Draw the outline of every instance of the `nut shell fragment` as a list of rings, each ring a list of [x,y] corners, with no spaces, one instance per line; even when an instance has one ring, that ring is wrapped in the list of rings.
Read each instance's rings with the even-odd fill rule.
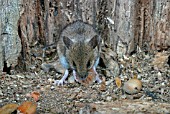
[[[126,93],[131,94],[135,94],[139,92],[141,90],[142,86],[142,82],[140,80],[136,79],[132,79],[128,80],[128,81],[124,83],[123,89]]]

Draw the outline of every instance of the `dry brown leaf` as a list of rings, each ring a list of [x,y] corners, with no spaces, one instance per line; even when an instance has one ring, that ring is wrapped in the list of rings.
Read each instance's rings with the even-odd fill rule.
[[[18,104],[8,104],[0,108],[0,114],[10,114],[16,110],[17,110]]]
[[[39,92],[35,92],[35,91],[31,93],[31,97],[33,97],[34,101],[37,102],[38,101],[40,97],[40,93]]]
[[[106,82],[105,77],[102,77],[102,82],[100,87],[100,91],[106,91]]]
[[[96,75],[93,69],[90,69],[88,73],[88,75],[86,79],[85,80],[81,80],[80,83],[85,86],[91,85],[96,77]]]
[[[137,79],[137,74],[134,74],[133,77],[133,79]]]
[[[119,66],[119,65],[117,61],[114,60],[117,60],[117,55],[112,49],[108,48],[103,48],[102,50],[101,57],[102,62],[103,61],[102,65],[103,64],[102,66],[108,69],[104,70],[104,74],[108,77],[112,77],[113,76],[114,77],[118,75],[119,73],[119,69],[120,71]]]
[[[158,52],[155,56],[155,57],[152,62],[152,65],[154,65],[154,68],[159,69],[165,68],[164,67],[164,65],[168,59],[169,55],[164,52]]]
[[[24,114],[35,114],[36,112],[37,104],[33,102],[27,101],[23,103],[18,107],[18,109],[19,111]]]
[[[121,83],[121,79],[118,77],[113,78],[115,79],[116,84],[118,88],[120,88],[122,84]]]
[[[41,68],[44,70],[42,71],[49,72],[51,68],[52,70],[53,68],[57,71],[55,72],[64,73],[66,69],[63,68],[59,61],[59,58],[57,61],[49,63],[43,63],[41,64]]]

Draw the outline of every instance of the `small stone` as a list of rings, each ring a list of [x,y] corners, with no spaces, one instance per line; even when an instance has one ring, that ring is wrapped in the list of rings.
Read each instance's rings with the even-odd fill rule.
[[[38,86],[35,88],[40,89],[40,85],[36,85]]]
[[[113,100],[112,99],[112,97],[111,96],[107,96],[106,100],[109,101]]]
[[[12,80],[13,79],[17,79],[18,77],[15,75],[11,75]]]
[[[119,109],[121,108],[112,108],[112,110],[117,111],[121,110]]]
[[[30,86],[28,85],[22,85],[23,88],[28,88]]]
[[[48,81],[51,85],[54,81],[54,79],[50,78],[49,77]]]
[[[18,78],[22,78],[23,80],[24,76],[18,75],[17,75],[15,76]]]
[[[85,100],[82,98],[78,100],[81,102]]]
[[[0,92],[0,96],[3,96],[3,93],[1,89]]]
[[[159,72],[158,72],[157,76],[158,74],[158,79],[161,80],[163,80],[162,74]]]
[[[56,88],[53,86],[51,86],[51,90],[54,90]]]
[[[126,95],[122,95],[121,97],[122,99],[126,99],[128,97]]]
[[[19,94],[16,94],[17,97],[19,97]]]
[[[36,66],[34,65],[32,65],[28,67],[32,70],[35,70],[36,68]]]
[[[17,87],[16,83],[15,85],[14,83],[13,87]]]
[[[33,75],[26,75],[25,77],[28,79],[33,79],[34,78]]]
[[[16,100],[19,101],[20,99],[20,97],[17,97]]]

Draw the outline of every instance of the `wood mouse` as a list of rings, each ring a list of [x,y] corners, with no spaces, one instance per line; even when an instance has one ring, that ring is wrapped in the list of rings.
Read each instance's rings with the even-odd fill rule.
[[[60,38],[57,45],[57,51],[59,58],[60,62],[65,69],[66,69],[64,75],[61,80],[56,80],[55,84],[62,85],[64,84],[65,80],[68,77],[69,71],[68,71],[70,68],[73,72],[74,79],[77,81],[84,80],[86,79],[88,75],[88,71],[92,68],[96,75],[96,80],[99,84],[101,81],[98,74],[96,71],[96,68],[99,62],[100,54],[100,38],[99,36],[93,27],[89,24],[82,21],[78,20],[66,26],[62,31],[60,35]]]

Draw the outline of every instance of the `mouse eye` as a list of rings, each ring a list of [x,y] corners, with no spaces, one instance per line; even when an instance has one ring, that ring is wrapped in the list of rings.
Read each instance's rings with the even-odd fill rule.
[[[73,62],[73,67],[76,67],[76,65],[74,61]]]
[[[90,68],[90,61],[88,61],[87,64],[87,68]]]

